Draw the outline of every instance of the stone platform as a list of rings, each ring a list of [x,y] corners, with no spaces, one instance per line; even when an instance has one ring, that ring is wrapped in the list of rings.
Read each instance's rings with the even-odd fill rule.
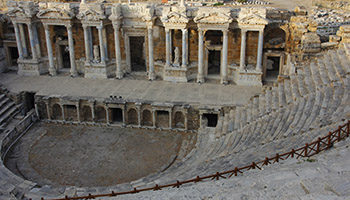
[[[0,83],[10,91],[16,93],[23,91],[35,92],[36,95],[47,96],[53,95],[103,98],[107,98],[111,95],[116,96],[122,96],[123,99],[129,100],[138,100],[156,102],[172,102],[202,105],[209,106],[239,106],[243,105],[252,97],[259,94],[262,87],[254,86],[220,85],[207,83],[203,84],[191,83],[174,83],[159,81],[128,80],[126,79],[119,80],[113,79],[90,79],[78,77],[74,78],[67,76],[58,76],[54,77],[46,76],[37,76],[33,77],[7,73],[4,73],[0,75]]]

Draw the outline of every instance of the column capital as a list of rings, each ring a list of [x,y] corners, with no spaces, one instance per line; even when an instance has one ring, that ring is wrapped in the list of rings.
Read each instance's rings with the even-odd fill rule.
[[[166,28],[165,27],[165,32],[168,33],[170,33],[168,32],[172,29]]]
[[[241,33],[243,34],[244,32],[244,34],[248,32],[248,30],[246,29],[241,29]]]
[[[227,35],[228,31],[228,29],[225,29],[221,31],[224,33],[222,34]]]
[[[102,30],[103,26],[104,25],[100,25],[96,26],[97,29]]]
[[[68,25],[65,25],[67,29],[67,30],[71,31],[72,29],[72,25],[70,24],[66,24]]]
[[[86,24],[82,24],[83,29],[85,29],[89,27],[90,26]]]
[[[49,25],[47,24],[43,24],[44,28],[44,29],[48,31],[49,29]]]
[[[117,23],[113,23],[112,25],[114,29],[118,29],[119,30],[121,25],[119,21]]]
[[[189,29],[185,28],[180,30],[184,33],[188,32],[188,30]]]

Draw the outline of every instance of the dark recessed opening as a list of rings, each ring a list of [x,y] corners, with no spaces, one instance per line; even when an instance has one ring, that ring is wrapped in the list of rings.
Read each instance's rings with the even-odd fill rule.
[[[218,119],[218,114],[204,114],[203,117],[207,119],[208,123],[207,126],[210,127],[216,127]]]
[[[208,63],[208,74],[216,74],[216,75],[220,74],[220,57],[221,59],[220,51],[214,50],[209,50]]]
[[[123,118],[122,109],[118,108],[111,108],[111,116],[112,122],[123,122]]]
[[[131,63],[131,70],[134,71],[144,72],[148,71],[146,69],[145,60],[146,58],[144,50],[144,37],[130,37],[130,45]]]

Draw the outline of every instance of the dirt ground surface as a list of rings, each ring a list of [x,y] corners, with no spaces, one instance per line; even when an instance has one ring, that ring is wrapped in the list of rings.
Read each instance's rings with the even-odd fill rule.
[[[295,9],[296,6],[303,6],[307,9],[310,9],[312,6],[312,0],[265,0],[263,1],[272,3],[269,5],[278,8],[289,10],[291,11]]]
[[[8,155],[5,165],[16,174],[41,185],[47,184],[55,186],[72,185],[82,187],[91,187],[115,185],[120,183],[132,181],[152,173],[163,170],[172,163],[180,148],[183,139],[189,138],[193,136],[188,133],[179,133],[164,131],[112,127],[99,127],[68,125],[48,124],[41,122],[34,125],[19,141]]]

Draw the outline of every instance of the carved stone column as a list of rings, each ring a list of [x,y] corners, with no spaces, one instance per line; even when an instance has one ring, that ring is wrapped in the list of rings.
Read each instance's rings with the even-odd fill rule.
[[[104,45],[103,38],[103,27],[101,26],[97,26],[99,39],[99,43],[101,58],[101,63],[106,63],[106,57]]]
[[[77,76],[77,72],[76,67],[75,58],[74,43],[73,38],[72,27],[71,25],[67,25],[66,28],[67,28],[68,36],[69,49],[70,61],[71,67],[70,72],[72,77],[76,77]]]
[[[181,67],[184,68],[188,67],[187,66],[187,39],[188,33],[187,29],[182,29],[182,63]]]
[[[17,46],[19,57],[19,59],[23,59],[23,50],[22,43],[19,30],[18,25],[17,23],[13,23],[14,27],[16,40]]]
[[[20,38],[22,39],[20,39],[22,47],[23,53],[23,57],[26,57],[24,58],[28,57],[28,51],[27,44],[26,42],[24,29],[23,24],[18,24],[19,28]]]
[[[241,29],[241,45],[240,60],[240,66],[239,68],[242,72],[245,68],[245,62],[246,46],[246,33],[247,31],[243,29]]]
[[[89,63],[90,62],[92,57],[91,52],[91,45],[92,47],[91,43],[89,36],[89,32],[91,28],[91,27],[84,25],[83,27],[84,31],[84,35],[85,51],[85,58],[87,63]]]
[[[113,24],[114,32],[115,46],[116,64],[117,69],[116,70],[116,78],[119,79],[123,78],[122,64],[121,59],[120,43],[119,38],[119,33],[120,25],[118,22],[117,24]]]
[[[199,30],[198,32],[199,36],[198,47],[198,70],[197,81],[198,83],[202,83],[204,82],[203,67],[203,49],[204,51],[203,46],[203,30]]]
[[[223,52],[222,58],[221,73],[221,82],[222,84],[226,84],[228,83],[227,78],[227,64],[228,48],[228,30],[224,30],[223,33],[223,48],[222,52]]]
[[[95,122],[95,106],[93,103],[91,106],[92,122]]]
[[[49,63],[49,72],[51,76],[55,76],[57,74],[54,64],[53,53],[51,39],[50,34],[49,27],[48,25],[44,25],[45,32],[45,36],[47,48]]]
[[[154,80],[156,79],[154,67],[154,58],[153,35],[153,24],[147,26],[148,33],[148,37],[149,59],[149,80]]]
[[[166,67],[170,67],[171,60],[169,59],[171,59],[170,54],[171,54],[170,45],[170,31],[167,27],[165,30],[166,36]]]
[[[259,33],[258,47],[257,60],[256,70],[258,71],[262,71],[262,62],[263,46],[263,30],[260,30]]]
[[[33,30],[33,24],[31,23],[27,23],[29,36],[31,49],[32,53],[32,58],[33,60],[37,60],[38,57],[37,52],[35,48],[35,40]]]

